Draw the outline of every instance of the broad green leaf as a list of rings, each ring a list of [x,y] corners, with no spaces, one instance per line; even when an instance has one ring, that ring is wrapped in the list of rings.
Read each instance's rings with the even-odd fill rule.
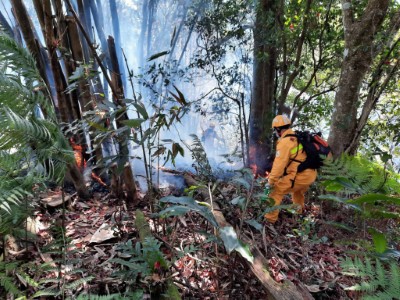
[[[289,204],[291,205],[280,205],[266,208],[263,212],[262,215],[266,215],[264,214],[269,213],[278,209],[288,209],[293,208],[293,205]]]
[[[231,253],[234,249],[238,252],[246,259],[250,262],[251,262],[252,264],[254,259],[248,246],[239,240],[235,231],[232,226],[226,226],[224,227],[219,229],[220,236],[224,243],[224,245],[228,253]]]
[[[247,189],[248,190],[250,190],[250,183],[243,178],[237,177],[238,178],[233,178],[231,181],[232,184],[240,186],[240,185]]]
[[[325,221],[324,223],[332,226],[335,227],[346,230],[350,232],[354,232],[356,230],[347,225],[342,223],[331,221]]]
[[[319,199],[324,200],[328,200],[342,203],[346,203],[348,200],[349,199],[339,197],[335,195],[331,194],[325,194],[327,195],[322,195],[318,196]]]
[[[146,120],[150,117],[149,116],[146,110],[146,109],[142,103],[135,103],[133,104],[139,114]]]
[[[188,212],[192,210],[191,208],[185,206],[181,206],[175,205],[174,206],[170,206],[156,214],[155,215],[163,218],[173,216],[180,216],[184,215]]]
[[[256,229],[261,232],[263,228],[263,225],[257,222],[256,220],[252,219],[250,220],[246,220],[245,222]]]
[[[343,186],[339,183],[334,180],[327,180],[322,183],[322,184],[328,192],[337,192],[343,189]]]
[[[369,228],[368,231],[372,236],[372,237],[376,252],[381,254],[385,252],[387,248],[387,241],[385,235],[382,233],[373,228]]]
[[[385,203],[392,204],[400,205],[400,198],[388,196],[383,194],[366,194],[368,195],[363,195],[355,199],[352,199],[347,202],[349,203],[359,205],[361,205],[365,203],[372,204],[376,202],[377,201],[385,201]]]
[[[77,81],[78,80],[85,77],[85,71],[83,66],[78,66],[80,67],[77,67],[75,71],[73,73],[69,78],[69,82]]]
[[[176,204],[184,206],[186,206],[191,210],[197,212],[207,219],[214,227],[218,228],[219,226],[215,218],[209,208],[206,206],[199,205],[192,197],[188,197],[184,196],[182,197],[168,196],[160,199],[161,204],[162,203],[169,203]]]
[[[233,205],[237,205],[242,209],[244,209],[246,198],[242,197],[243,196],[240,196],[236,197],[230,201]]]

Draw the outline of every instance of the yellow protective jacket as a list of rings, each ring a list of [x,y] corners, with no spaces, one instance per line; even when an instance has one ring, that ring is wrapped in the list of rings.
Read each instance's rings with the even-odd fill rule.
[[[271,186],[273,186],[284,176],[293,181],[296,177],[298,165],[306,159],[306,154],[303,150],[302,145],[298,142],[296,137],[292,136],[286,136],[292,134],[296,134],[293,130],[289,128],[284,132],[279,140],[278,140],[276,148],[276,155],[273,164],[271,172],[270,172],[268,181]]]

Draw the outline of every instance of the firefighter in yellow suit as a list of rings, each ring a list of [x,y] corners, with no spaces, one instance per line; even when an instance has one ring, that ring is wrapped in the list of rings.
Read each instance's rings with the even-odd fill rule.
[[[306,169],[298,174],[297,168],[307,157],[301,144],[297,142],[297,138],[293,136],[294,132],[290,127],[291,123],[290,119],[285,115],[277,115],[272,122],[272,127],[279,138],[276,148],[276,153],[271,172],[269,175],[268,182],[272,190],[269,196],[275,201],[275,206],[280,205],[284,196],[291,193],[293,203],[298,205],[298,212],[301,213],[304,208],[305,193],[309,187],[316,179],[317,175],[317,171],[313,169]],[[278,220],[279,210],[275,210],[264,215],[267,222],[274,223]]]

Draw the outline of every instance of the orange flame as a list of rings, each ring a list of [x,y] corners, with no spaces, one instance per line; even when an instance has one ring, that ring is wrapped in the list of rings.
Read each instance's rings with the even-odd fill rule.
[[[92,178],[98,182],[100,184],[104,186],[107,186],[107,184],[102,181],[102,179],[93,172],[91,174]]]

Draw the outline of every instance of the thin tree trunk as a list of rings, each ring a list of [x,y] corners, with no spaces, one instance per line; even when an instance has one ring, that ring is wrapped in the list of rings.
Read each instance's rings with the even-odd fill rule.
[[[92,14],[95,22],[95,24],[97,19],[99,23],[100,24],[96,24],[96,27],[97,31],[101,30],[102,34],[98,33],[99,38],[103,49],[102,49],[105,54],[106,64],[107,68],[110,68],[110,64],[111,66],[109,55],[107,41],[104,32],[104,17],[102,12],[103,8],[102,3],[101,5],[101,0],[97,0],[95,5],[94,0],[92,0],[91,2],[90,0]],[[108,95],[109,89],[108,91],[108,86],[106,78],[106,75],[103,74],[103,80],[104,84],[103,85],[104,95]]]
[[[70,99],[66,96],[65,91],[67,86],[65,77],[59,62],[57,53],[57,49],[59,41],[54,35],[55,31],[53,25],[51,5],[50,0],[44,0],[40,3],[35,2],[35,8],[38,12],[38,16],[45,18],[41,22],[47,48],[49,52],[51,65],[53,71],[57,94],[58,104],[59,102],[61,120],[66,123],[71,123],[74,119]],[[79,196],[83,198],[88,198],[89,194],[85,184],[83,176],[80,172],[76,164],[69,164],[68,169],[69,173]]]
[[[123,138],[119,137],[118,140],[120,154],[122,158],[122,163],[124,163],[124,169],[123,174],[121,174],[127,193],[127,200],[130,205],[134,206],[138,200],[137,193],[137,189],[129,159],[130,156],[128,147],[127,138]],[[112,69],[112,84],[118,96],[113,98],[116,104],[122,107],[125,107],[125,105],[121,100],[124,96],[124,92],[122,84],[122,80],[119,74],[120,74],[119,65],[114,42],[113,38],[110,36],[108,39],[109,50],[111,59]],[[127,113],[124,112],[117,115],[116,119],[117,129],[125,126],[120,122],[128,119]],[[114,191],[116,194],[120,193],[120,191]]]
[[[115,45],[116,49],[118,49],[116,52],[117,57],[119,66],[118,65],[119,70],[123,70],[123,58],[121,48],[122,50],[121,41],[120,27],[119,20],[119,16],[117,8],[116,0],[109,0],[110,10],[111,15],[113,16],[112,20],[114,39],[115,37]],[[122,71],[120,75],[122,85],[124,88],[125,91],[126,89],[126,77]]]
[[[145,39],[147,30],[148,22],[148,12],[149,0],[143,0],[142,9],[142,16],[141,29],[139,41],[139,65],[142,69],[143,68],[145,63],[145,58],[148,54],[144,47],[145,43]]]
[[[33,28],[34,28],[28,13],[25,6],[21,0],[11,0],[12,5],[14,14],[19,25],[25,42],[30,52],[36,60],[36,64],[40,74],[47,86],[49,91],[52,90],[48,76],[46,72],[46,63],[42,56],[40,47],[35,35]],[[58,111],[56,109],[56,114]]]
[[[71,44],[71,49],[73,61],[75,62],[73,66],[73,71],[75,71],[76,67],[83,64],[84,60],[83,50],[81,46],[80,38],[77,26],[73,17],[68,17],[68,36],[71,41],[75,42]],[[81,109],[83,113],[95,110],[96,103],[90,89],[90,83],[86,78],[81,78],[78,83],[79,99]],[[101,149],[101,145],[95,145],[95,136],[91,133],[95,131],[89,129],[90,133],[89,134],[91,145],[95,150],[94,165],[97,161],[101,161],[103,159],[103,155]],[[102,173],[102,168],[98,168],[96,172]],[[102,178],[106,179],[105,177]]]
[[[78,0],[77,2],[78,6],[78,10],[80,21],[89,37],[90,40],[93,41],[93,36],[91,30],[91,28],[88,23],[88,19],[91,19],[86,16],[89,11],[86,11],[83,2],[83,0]],[[88,62],[90,58],[90,51],[86,44],[84,39],[82,35],[81,37],[83,50],[85,61]]]

